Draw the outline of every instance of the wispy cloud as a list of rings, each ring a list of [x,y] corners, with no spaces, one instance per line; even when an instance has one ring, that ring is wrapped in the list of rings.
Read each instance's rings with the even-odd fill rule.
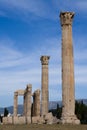
[[[77,1],[77,7],[82,11],[87,11],[87,1],[83,0],[84,1],[81,0],[79,1]]]
[[[71,11],[75,12],[82,13],[84,12],[86,15],[87,7],[87,1],[85,0],[78,0],[74,1],[66,0],[67,1],[60,0],[59,0],[52,1],[53,4],[56,10],[60,11],[58,12],[63,11]]]
[[[87,38],[84,33],[80,34],[76,34],[76,37],[72,38],[74,39],[74,54],[75,60],[75,64],[83,64],[83,63],[87,64],[87,58],[86,54],[87,56],[87,51],[86,42],[84,41],[87,41]]]
[[[2,95],[7,92],[8,95],[8,93],[12,95],[13,95],[14,91],[18,89],[25,89],[26,85],[26,84],[31,83],[34,91],[38,88],[41,89],[41,67],[40,56],[43,55],[50,55],[49,68],[49,87],[50,85],[52,89],[52,86],[60,85],[61,84],[60,73],[59,56],[60,58],[59,52],[60,54],[60,46],[54,47],[54,42],[56,46],[57,40],[56,38],[52,38],[50,39],[46,39],[42,42],[47,45],[45,46],[47,47],[41,46],[40,50],[37,46],[33,51],[32,49],[32,55],[31,52],[27,54],[22,53],[22,52],[17,50],[14,46],[15,45],[14,41],[10,40],[9,41],[13,43],[11,44],[10,42],[10,46],[6,46],[5,42],[4,40],[4,44],[2,47],[3,41],[0,47],[0,54],[2,58],[1,57],[0,64],[1,62],[0,67],[0,86],[3,86],[0,88],[1,92],[0,95]],[[56,63],[57,61],[58,65],[56,65]],[[33,52],[34,50],[34,54]],[[59,53],[56,53],[57,52]]]
[[[11,10],[12,11],[16,13],[17,14],[21,14],[25,16],[26,18],[30,17],[28,18],[33,18],[33,19],[35,18],[31,16],[31,14],[35,16],[35,15],[39,17],[47,18],[51,18],[52,19],[55,15],[55,14],[51,9],[49,5],[46,1],[42,0],[36,0],[38,1],[34,0],[29,0],[23,1],[25,0],[18,0],[20,1],[16,0],[8,0],[10,1],[6,0],[1,0],[0,3],[1,5],[7,8],[7,11]]]
[[[4,96],[2,95],[5,93],[13,95],[14,91],[15,91],[18,89],[25,89],[27,84],[30,83],[32,84],[33,90],[34,92],[37,88],[41,89],[41,67],[40,56],[43,55],[49,55],[51,56],[49,62],[49,84],[50,100],[52,99],[54,100],[61,99],[61,81],[62,83],[61,74],[61,40],[56,38],[56,37],[51,38],[53,37],[42,40],[42,46],[33,48],[32,52],[32,54],[30,50],[27,54],[22,52],[21,50],[17,50],[17,48],[15,48],[15,42],[12,40],[1,40],[0,43],[0,57],[2,57],[0,60],[0,95]],[[78,48],[77,49],[75,52],[75,78],[76,86],[79,86],[87,84],[87,69],[86,64],[82,66],[81,62],[84,63],[82,62],[86,59],[85,54],[86,56],[86,51],[83,53],[81,54]],[[79,58],[82,54],[84,55],[80,58],[80,61],[76,62],[78,58],[79,55]],[[4,43],[7,41],[9,41],[10,45],[9,43],[8,46]],[[56,96],[53,95],[54,92]]]
[[[6,70],[5,70],[5,74],[7,77],[6,72],[7,70],[7,72],[9,71],[8,68],[10,69],[9,67],[13,68],[13,71],[10,73],[13,73],[13,79],[15,79],[14,76],[17,77],[17,76],[20,77],[24,75],[25,76],[21,78],[20,79],[16,78],[15,82],[19,80],[20,83],[24,77],[24,80],[28,82],[27,77],[31,77],[31,79],[34,79],[30,76],[32,75],[34,76],[39,75],[40,77],[40,72],[41,68],[39,67],[41,67],[40,58],[41,55],[47,55],[51,56],[50,59],[49,64],[50,76],[51,74],[50,78],[54,80],[54,81],[58,83],[57,78],[54,77],[62,77],[60,76],[61,74],[61,47],[60,43],[59,45],[57,44],[61,41],[58,42],[56,38],[47,39],[42,42],[45,44],[45,48],[44,46],[41,46],[40,50],[38,47],[34,48],[34,50],[33,49],[31,54],[31,52],[27,54],[25,53],[21,53],[23,52],[19,51],[12,47],[2,46],[1,44],[0,49],[0,53],[1,57],[0,62],[1,62],[0,64],[0,68],[3,68],[3,71],[2,69],[1,72],[4,71],[4,69],[8,69]],[[85,57],[86,55],[86,51],[84,51],[81,55],[80,51],[77,50],[75,54],[75,59],[76,63],[75,66],[79,65],[78,64],[78,62],[83,62],[87,58]],[[84,73],[85,72],[87,71],[84,71],[84,69],[83,65],[81,69]],[[80,57],[80,61],[79,61],[79,59],[77,63],[78,56]],[[78,72],[78,67],[76,67],[76,71]],[[61,81],[60,80],[59,78],[59,85]],[[37,64],[35,66],[35,64],[37,60]],[[10,76],[9,80],[11,78]],[[55,47],[54,45],[55,42]],[[32,52],[34,51],[34,53]],[[81,67],[80,65],[79,67]],[[36,81],[35,79],[34,81]],[[12,83],[12,80],[11,81]]]
[[[87,66],[85,65],[86,66],[82,65],[76,65],[75,68],[75,79],[76,77],[75,81],[76,79],[76,84],[78,85],[82,85],[85,84],[83,85],[87,84]]]
[[[0,16],[9,17],[13,18],[13,17],[17,20],[11,19],[11,27],[16,25],[17,25],[16,29],[14,28],[16,33],[14,37],[12,33],[11,35],[12,28],[9,26],[8,30],[5,30],[8,25],[8,22],[10,22],[10,18],[5,22],[7,22],[5,26],[1,28],[1,33],[6,33],[1,35],[10,35],[8,37],[4,36],[2,37],[2,39],[0,35],[0,97],[2,95],[6,96],[11,95],[11,99],[13,100],[13,93],[18,89],[25,89],[26,85],[31,82],[33,90],[34,91],[38,88],[42,89],[41,88],[41,65],[40,56],[43,55],[48,55],[50,56],[49,65],[49,84],[50,100],[56,100],[61,99],[61,81],[62,83],[61,74],[61,59],[62,61],[61,52],[61,35],[60,37],[59,23],[57,27],[56,28],[56,23],[59,16],[58,17],[60,11],[75,11],[77,15],[77,17],[74,30],[74,47],[75,75],[76,89],[80,88],[78,93],[80,92],[79,96],[80,94],[81,96],[81,91],[80,91],[83,85],[85,86],[84,89],[87,90],[86,83],[87,85],[87,55],[87,47],[86,40],[87,42],[86,33],[86,29],[84,30],[84,27],[80,18],[78,18],[78,14],[82,13],[83,11],[85,15],[86,13],[87,5],[86,7],[87,2],[84,0],[75,1],[65,0],[67,1],[59,0],[6,0],[0,0]],[[20,30],[18,30],[19,22],[18,18],[30,22],[28,25],[20,20],[20,22],[22,26],[20,26]],[[23,25],[27,27],[25,28],[31,29],[30,31],[26,30],[23,31],[22,27]],[[37,26],[36,21],[31,22],[31,20],[40,20]],[[31,37],[30,33],[32,32],[37,33],[37,35],[35,34]],[[25,40],[22,41],[21,36],[21,31],[24,38]],[[26,44],[26,51],[21,47],[25,47]],[[47,29],[44,31],[43,27]],[[4,19],[2,17],[2,23]],[[38,28],[33,28],[36,26]],[[50,26],[50,21],[51,23],[51,27]],[[80,21],[80,25],[79,23],[78,21]],[[50,31],[49,30],[50,27],[51,28]],[[37,29],[37,31],[33,30]],[[20,33],[20,35],[17,34]],[[78,28],[75,27],[77,26]],[[29,34],[26,33],[28,32]],[[19,38],[17,37],[20,36]],[[49,27],[48,26],[49,23]]]
[[[12,12],[17,15],[20,16],[21,19],[25,18],[28,19],[37,19],[37,17],[46,18],[46,19],[50,19],[54,20],[58,18],[58,12],[63,11],[72,11],[76,12],[81,11],[85,11],[87,8],[87,2],[85,0],[73,1],[68,0],[64,1],[58,0],[60,1],[56,0],[54,1],[50,0],[50,4],[49,6],[48,1],[40,0],[25,0],[27,1],[21,0],[0,0],[0,5],[2,8],[1,13],[4,17],[5,12],[7,15],[11,15]]]
[[[86,63],[87,65],[87,58],[86,53],[87,55],[87,49],[80,49],[82,50],[77,50],[74,55],[75,57],[75,63],[76,63],[79,64],[77,63],[81,64]]]

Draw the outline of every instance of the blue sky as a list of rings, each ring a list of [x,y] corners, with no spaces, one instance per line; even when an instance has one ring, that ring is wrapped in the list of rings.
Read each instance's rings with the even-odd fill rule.
[[[41,64],[40,59],[41,55],[48,55],[50,56],[49,67],[49,96],[50,100],[61,100],[61,94],[62,96],[61,87],[61,29],[59,15],[61,11],[71,11],[75,12],[75,16],[73,22],[73,44],[74,48],[75,78],[75,97],[76,99],[87,98],[87,42],[86,44],[87,38],[87,1],[85,0],[77,0],[73,1],[67,0],[66,1],[60,0],[0,0],[0,107],[3,107],[13,105],[13,101],[14,91],[18,90],[19,89],[25,89],[27,84],[32,84],[32,92],[37,89],[41,89]],[[23,103],[23,99],[19,96],[19,103]]]

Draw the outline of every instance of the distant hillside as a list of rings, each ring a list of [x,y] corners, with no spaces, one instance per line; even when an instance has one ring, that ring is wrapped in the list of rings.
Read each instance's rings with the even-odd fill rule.
[[[57,107],[57,104],[59,104],[59,106],[62,106],[62,102],[60,101],[50,101],[49,104],[49,110],[54,109],[58,108]]]
[[[62,106],[62,102],[60,101],[50,101],[49,104],[49,110],[52,109],[56,109],[57,108],[57,104],[59,104],[59,106]],[[23,105],[18,105],[18,114],[23,114]],[[8,109],[9,113],[13,114],[13,106],[8,106],[10,107],[5,107]],[[87,99],[80,99],[76,101],[80,102],[83,101],[83,103],[87,105]],[[4,108],[0,108],[0,114],[3,114],[4,112]]]
[[[57,108],[57,104],[59,104],[59,106],[62,106],[62,101],[50,101],[49,104],[49,110],[52,109],[56,109]],[[83,101],[84,104],[87,105],[87,99],[77,99],[79,100],[75,100],[79,102]]]
[[[23,112],[23,105],[18,105],[18,114],[22,114]],[[13,106],[8,106],[10,107],[6,107],[9,112],[9,113],[13,114]],[[4,108],[0,108],[0,114],[3,114],[4,112]]]
[[[57,108],[57,104],[59,104],[61,107],[61,101],[50,101],[49,104],[49,110],[52,109],[56,109]],[[18,114],[22,114],[23,112],[23,105],[18,105]],[[8,109],[9,113],[11,113],[12,115],[13,111],[13,106],[8,106],[10,107],[5,107]],[[0,114],[3,114],[4,112],[4,108],[0,108]]]
[[[87,105],[87,99],[80,99],[76,101],[81,102],[82,100],[84,104]]]

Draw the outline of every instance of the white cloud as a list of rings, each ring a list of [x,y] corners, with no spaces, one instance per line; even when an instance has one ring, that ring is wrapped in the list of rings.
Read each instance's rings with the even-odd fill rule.
[[[70,11],[78,13],[85,13],[86,15],[87,7],[87,1],[85,0],[65,0],[67,1],[59,0],[55,0],[51,2],[53,3],[55,9],[61,11]]]
[[[82,50],[78,49],[80,50],[76,50],[74,55],[75,59],[75,63],[80,63],[81,64],[86,63],[87,65],[87,49],[80,49]]]
[[[25,0],[27,1],[23,0],[0,0],[0,4],[3,8],[1,12],[2,15],[5,16],[2,14],[6,14],[10,16],[12,11],[15,16],[15,14],[19,16],[20,16],[20,18],[25,20],[28,19],[38,19],[35,17],[39,16],[37,17],[41,17],[43,18],[55,20],[58,19],[58,12],[63,11],[72,11],[76,12],[81,11],[85,11],[87,8],[87,2],[85,1],[80,0],[78,1],[72,1],[68,0],[64,1],[62,0],[63,1],[59,0],[51,1],[48,3],[47,1],[41,0]]]
[[[27,54],[17,50],[18,49],[14,48],[15,43],[11,40],[14,44],[10,44],[10,46],[5,46],[5,42],[4,41],[4,45],[1,44],[0,49],[0,57],[2,57],[0,60],[0,95],[4,95],[4,93],[10,94],[13,95],[14,91],[16,91],[18,89],[25,89],[27,84],[30,83],[32,84],[33,90],[34,91],[39,88],[41,89],[41,67],[40,56],[46,54],[44,55],[49,55],[51,56],[49,62],[49,84],[50,100],[52,99],[54,100],[61,99],[61,81],[62,83],[61,74],[61,51],[60,38],[59,40],[55,38],[51,38],[43,40],[42,41],[42,45],[45,45],[45,47],[43,46],[39,47],[41,48],[35,47],[33,51],[32,49],[32,54],[31,52],[27,53]],[[75,67],[75,78],[76,84],[75,86],[86,84],[87,84],[87,78],[86,80],[87,74],[87,68],[86,66],[78,65],[76,62]],[[85,51],[83,56],[78,63],[82,62],[84,61],[84,57],[86,53],[86,51]],[[80,52],[77,50],[75,55],[80,55]],[[54,92],[55,96],[53,94]],[[55,47],[54,45],[55,43]],[[34,54],[33,52],[34,50]]]
[[[28,72],[31,75],[35,75],[35,73],[40,75],[40,72],[39,72],[41,68],[40,69],[41,65],[40,60],[40,56],[46,54],[44,55],[49,55],[51,56],[49,62],[49,67],[51,78],[56,81],[56,80],[55,77],[59,77],[62,77],[60,76],[61,74],[61,51],[60,44],[57,44],[61,41],[58,42],[56,38],[50,38],[52,39],[47,39],[42,42],[47,46],[41,46],[40,50],[37,46],[34,50],[34,54],[33,55],[30,51],[31,54],[23,54],[23,53],[18,51],[13,48],[11,48],[4,46],[0,46],[0,53],[1,57],[0,62],[1,62],[0,64],[0,68],[4,68],[13,67],[13,69],[14,73],[11,69],[11,73],[12,73],[17,77],[17,74],[20,78],[22,75],[27,75],[28,78]],[[81,54],[81,55],[83,54],[82,58],[80,59],[80,63],[83,59],[84,61],[84,57],[86,54],[86,50],[85,52]],[[77,49],[75,56],[76,54],[76,59],[79,56],[80,57],[80,51],[79,53]],[[19,67],[21,68],[24,70],[19,69]],[[6,69],[5,71],[5,76],[6,74]],[[37,60],[37,64],[35,64],[36,62]],[[16,67],[18,67],[16,71]],[[9,71],[7,68],[7,72]],[[15,68],[15,71],[14,71],[14,67]],[[76,69],[77,71],[79,70],[77,69]],[[55,42],[55,47],[54,45]],[[54,78],[54,74],[55,76]],[[23,76],[25,77],[27,76]],[[82,71],[82,68],[81,69]],[[53,78],[52,76],[53,75]]]
[[[87,66],[85,65],[76,65],[75,68],[75,77],[76,81],[75,79],[77,85],[86,85],[87,83]]]
[[[45,18],[53,18],[55,15],[53,11],[51,9],[49,5],[50,4],[46,4],[48,3],[43,1],[45,0],[36,0],[38,1],[34,0],[25,0],[27,1],[23,0],[8,0],[10,1],[6,0],[0,0],[1,5],[2,5],[6,8],[16,13],[17,14],[21,14],[25,16],[26,18],[29,17],[30,19],[29,14],[30,13],[31,13],[37,16]],[[35,17],[30,16],[33,18]]]
[[[18,43],[16,43],[12,40],[8,38],[4,37],[3,39],[0,39],[0,95],[13,95],[14,91],[18,89],[25,89],[26,85],[31,82],[33,89],[33,91],[37,89],[37,88],[41,88],[41,67],[40,56],[43,55],[47,55],[51,56],[49,62],[49,83],[50,99],[52,100],[56,100],[61,98],[61,47],[61,36],[59,39],[60,33],[58,33],[58,37],[52,37],[52,36],[46,39],[43,39],[39,37],[39,44],[36,40],[32,42],[35,42],[33,45],[35,45],[30,51],[23,53],[19,48],[19,50],[16,48]],[[52,1],[48,4],[46,1],[42,0],[0,0],[0,8],[2,5],[2,11],[0,11],[0,16],[13,15],[11,16],[17,15],[24,19],[28,18],[29,20],[36,17],[41,17],[49,19],[49,18],[52,19],[58,17],[58,12],[62,9],[67,10],[72,10],[77,11],[86,10],[87,6],[86,7],[87,2],[79,0],[80,1],[74,1],[66,0],[65,2],[56,0]],[[74,53],[75,61],[75,75],[76,87],[82,85],[86,86],[87,82],[87,66],[86,68],[87,62],[87,48],[86,50],[87,45],[86,44],[87,38],[81,34],[79,35],[78,33],[78,37],[76,34],[75,45],[75,49]],[[37,42],[37,46],[36,44],[36,41]]]
[[[15,44],[9,45],[11,46],[6,46],[4,41],[4,45],[2,46],[0,46],[0,54],[2,58],[1,57],[0,64],[0,84],[0,95],[3,95],[5,93],[13,95],[14,91],[18,89],[25,89],[26,85],[29,83],[31,83],[34,91],[38,88],[42,89],[41,88],[41,65],[40,56],[43,54],[47,55],[51,55],[49,63],[49,86],[53,86],[60,85],[60,64],[56,65],[56,61],[57,61],[58,63],[60,58],[59,54],[60,52],[60,48],[58,45],[55,49],[54,44],[54,42],[56,46],[57,40],[56,38],[50,38],[52,39],[47,39],[43,41],[44,44],[42,45],[46,44],[46,48],[43,46],[41,46],[41,51],[37,46],[33,51],[35,52],[31,54],[31,52],[27,54],[23,54],[22,52],[16,50],[14,47]],[[12,43],[14,43],[11,39]],[[58,52],[58,53],[55,52],[59,51]],[[57,56],[55,56],[56,54]],[[58,56],[58,58],[56,57]],[[3,45],[3,42],[2,43]],[[57,60],[58,59],[58,61]]]

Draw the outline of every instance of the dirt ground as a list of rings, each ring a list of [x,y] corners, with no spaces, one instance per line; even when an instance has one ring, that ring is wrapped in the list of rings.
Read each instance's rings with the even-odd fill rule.
[[[87,125],[63,125],[59,124],[51,125],[44,125],[46,124],[42,125],[37,125],[34,124],[30,125],[0,125],[0,130],[87,130]]]

